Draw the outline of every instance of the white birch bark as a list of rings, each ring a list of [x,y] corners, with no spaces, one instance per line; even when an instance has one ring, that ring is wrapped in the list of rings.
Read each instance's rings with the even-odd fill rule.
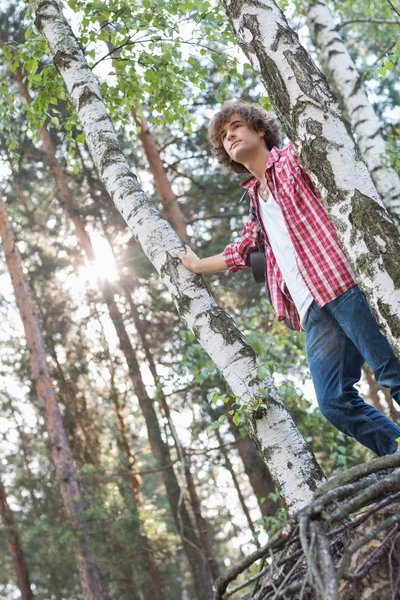
[[[262,404],[256,412],[250,412],[249,432],[267,463],[271,473],[291,513],[295,512],[310,501],[314,490],[324,478],[311,451],[299,432],[269,380],[267,393],[263,388],[266,382],[261,382],[256,374],[257,357],[229,317],[217,306],[201,277],[189,272],[173,254],[172,249],[182,247],[178,236],[158,212],[141,189],[118,145],[117,138],[101,97],[97,83],[68,24],[54,1],[42,0],[30,0],[36,15],[36,25],[46,38],[82,125],[92,156],[104,185],[144,251],[155,267],[173,297],[180,314],[225,377],[235,395],[244,403],[254,398],[262,398]]]
[[[282,12],[272,0],[221,0],[237,35],[239,43],[255,70],[260,73],[273,106],[288,136],[294,143],[302,163],[310,174],[314,174],[330,218],[336,228],[340,240],[361,287],[367,295],[370,306],[395,352],[400,358],[400,275],[398,264],[400,253],[400,239],[395,226],[390,219],[374,186],[369,173],[341,119],[335,99],[324,77],[317,68],[309,55],[299,42],[297,34],[291,30]]]
[[[327,4],[322,0],[302,0],[303,14],[310,30],[318,57],[323,68],[331,77],[335,91],[341,101],[357,140],[360,151],[378,191],[386,207],[396,219],[400,220],[400,178],[393,168],[385,166],[383,160],[386,150],[385,143],[381,130],[381,124],[368,98],[363,82],[336,26],[334,18]]]

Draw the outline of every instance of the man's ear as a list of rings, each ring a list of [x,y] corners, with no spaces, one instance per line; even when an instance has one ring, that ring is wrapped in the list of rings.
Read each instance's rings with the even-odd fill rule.
[[[265,137],[265,131],[259,131],[258,133],[259,137]]]

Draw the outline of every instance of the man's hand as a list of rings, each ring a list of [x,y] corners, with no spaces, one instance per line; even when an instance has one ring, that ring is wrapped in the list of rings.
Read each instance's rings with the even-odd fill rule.
[[[195,273],[200,272],[196,269],[199,265],[200,259],[187,244],[186,247],[186,254],[176,249],[173,250],[174,254],[180,259],[185,267],[191,271]]]

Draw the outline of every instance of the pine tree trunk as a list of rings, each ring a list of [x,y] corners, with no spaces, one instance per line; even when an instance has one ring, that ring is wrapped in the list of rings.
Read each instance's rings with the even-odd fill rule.
[[[36,484],[30,465],[28,450],[27,448],[28,442],[24,429],[20,426],[15,409],[11,402],[10,403],[9,408],[14,421],[15,427],[18,433],[20,442],[19,449],[22,455],[25,473],[27,478],[27,487],[33,511],[32,512],[34,519],[40,519],[41,515],[41,509],[35,494]],[[54,594],[56,600],[62,600],[56,572],[48,559],[48,555],[45,555],[43,563],[44,568],[49,574],[49,587],[48,591],[50,595]],[[46,544],[47,540],[43,534],[40,543]]]
[[[274,109],[286,132],[295,145],[301,162],[310,174],[315,175],[329,216],[337,231],[340,240],[361,287],[367,295],[370,306],[399,359],[400,357],[400,284],[398,264],[400,253],[400,239],[395,226],[389,218],[372,182],[370,175],[341,119],[335,99],[326,81],[304,48],[300,45],[297,34],[290,28],[282,12],[272,0],[222,0],[241,47],[256,71],[260,74]]]
[[[0,515],[3,525],[9,551],[11,555],[16,573],[17,581],[21,594],[21,600],[32,600],[34,595],[31,589],[29,573],[22,548],[19,536],[15,525],[13,516],[7,502],[5,488],[0,479]]]
[[[269,494],[273,493],[276,489],[270,474],[265,464],[262,460],[250,438],[247,436],[243,437],[238,434],[238,430],[230,420],[229,424],[232,434],[237,437],[237,442],[236,446],[244,467],[245,472],[248,477],[258,502],[262,516],[273,516],[278,508],[278,504],[269,497]]]
[[[256,375],[257,357],[229,317],[216,305],[201,277],[188,272],[171,251],[181,246],[177,235],[157,211],[140,188],[136,177],[132,174],[120,148],[111,122],[107,115],[97,83],[73,35],[56,2],[44,0],[30,0],[36,15],[35,23],[48,41],[57,68],[62,76],[83,128],[91,154],[103,183],[143,249],[159,273],[173,297],[181,315],[219,368],[237,397],[248,404],[253,399],[261,399],[261,404],[256,411],[249,410],[249,432],[268,464],[272,476],[278,484],[290,512],[295,512],[310,500],[316,487],[324,479],[320,468],[270,381],[264,382]]]
[[[156,366],[149,346],[146,339],[146,335],[144,325],[141,321],[137,307],[127,286],[123,286],[131,311],[137,333],[138,333],[155,386],[158,386],[158,394],[163,411],[167,420],[178,456],[183,468],[185,476],[186,486],[188,491],[200,541],[212,580],[215,581],[219,576],[219,568],[213,551],[213,547],[206,520],[202,514],[200,500],[198,496],[190,466],[190,461],[180,441],[173,423],[168,403],[163,389],[159,386]]]
[[[239,501],[248,525],[249,529],[251,532],[256,543],[257,547],[259,547],[259,541],[258,543],[255,527],[248,508],[244,497],[242,493],[240,485],[231,461],[227,452],[220,432],[216,428],[215,432],[218,442],[221,448],[221,452],[223,455],[226,468],[230,474],[235,488],[238,496]]]
[[[99,469],[100,465],[98,443],[91,429],[91,425],[92,421],[87,412],[87,406],[85,400],[80,407],[78,399],[80,392],[77,387],[75,381],[66,378],[62,367],[58,358],[53,338],[49,329],[46,316],[40,306],[35,294],[34,297],[40,315],[44,336],[45,345],[54,363],[55,367],[53,375],[58,384],[60,393],[60,397],[66,410],[72,410],[72,425],[73,431],[69,432],[67,426],[66,429],[70,437],[76,440],[76,426],[79,426],[83,436],[85,445],[85,457],[87,461]],[[74,445],[71,441],[72,454],[75,455],[75,450]]]
[[[25,331],[27,347],[29,352],[32,375],[38,398],[44,410],[45,422],[50,439],[52,456],[68,519],[75,536],[75,555],[81,583],[83,598],[87,600],[103,600],[103,594],[98,572],[90,552],[88,531],[84,518],[79,486],[74,470],[72,457],[46,360],[43,339],[35,312],[30,292],[24,277],[19,253],[8,217],[5,203],[0,193],[0,234],[2,238],[6,261],[12,282],[17,304]]]
[[[386,148],[385,142],[381,130],[381,125],[372,105],[369,100],[362,80],[346,46],[343,41],[330,9],[324,0],[303,0],[302,4],[304,16],[311,33],[319,59],[325,71],[332,79],[332,83],[344,109],[353,130],[357,137],[357,143],[376,188],[387,208],[400,223],[400,178],[394,169],[384,165],[383,160]]]
[[[139,138],[146,156],[160,202],[163,208],[163,214],[183,241],[188,243],[188,236],[185,221],[176,196],[169,180],[155,140],[150,130],[148,122],[143,113],[139,121],[136,115],[136,112],[132,107],[131,112],[134,119],[139,128]]]

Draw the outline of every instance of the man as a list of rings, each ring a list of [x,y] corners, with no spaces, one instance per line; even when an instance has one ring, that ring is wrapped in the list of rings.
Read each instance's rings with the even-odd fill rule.
[[[400,404],[400,364],[373,317],[363,294],[359,288],[315,187],[300,163],[291,142],[283,151],[279,149],[280,129],[276,119],[263,110],[246,103],[226,103],[210,124],[209,136],[215,156],[222,165],[237,173],[249,173],[252,177],[241,184],[250,196],[250,213],[239,240],[227,246],[221,254],[201,259],[186,245],[186,254],[174,251],[185,266],[195,273],[213,273],[228,269],[233,272],[251,266],[250,254],[258,249],[259,236],[265,252],[267,285],[277,318],[297,330],[305,329],[307,358],[321,412],[339,430],[351,436],[380,456],[395,453],[400,445],[400,428],[373,407],[365,403],[354,386],[360,379],[363,362],[367,362],[372,369],[379,384],[390,388],[392,397]]]

